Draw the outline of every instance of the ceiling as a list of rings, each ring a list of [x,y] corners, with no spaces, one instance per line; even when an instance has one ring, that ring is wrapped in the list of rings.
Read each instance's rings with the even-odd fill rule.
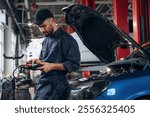
[[[20,16],[19,16],[21,19],[19,23],[18,21],[18,25],[24,30],[25,34],[25,36],[26,40],[30,40],[32,38],[39,38],[43,36],[36,27],[32,27],[28,26],[29,21],[30,22],[32,23],[34,20],[35,14],[38,9],[43,8],[47,8],[51,10],[53,12],[54,16],[55,19],[58,24],[59,25],[63,26],[66,25],[64,21],[64,15],[62,11],[60,10],[64,7],[73,3],[80,3],[78,2],[82,0],[13,0],[14,6],[16,10],[20,12]],[[95,0],[96,6],[96,10],[102,14],[103,15],[110,19],[112,19],[112,0]],[[130,10],[130,5],[129,8]]]

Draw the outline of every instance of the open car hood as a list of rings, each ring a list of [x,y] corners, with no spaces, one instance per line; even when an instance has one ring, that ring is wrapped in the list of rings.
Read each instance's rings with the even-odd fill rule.
[[[77,4],[72,4],[74,5],[71,5],[62,9],[62,11],[66,13],[65,19],[67,24],[74,28],[74,29],[77,33],[83,42],[86,47],[98,57],[101,61],[101,62],[108,63],[109,63],[115,60],[114,53],[114,48],[121,46],[127,45],[127,41],[125,41],[129,39],[125,38],[126,37],[128,36],[117,27],[117,26],[110,21],[104,17],[99,13],[96,11],[91,9],[91,8],[81,5]],[[124,37],[123,38],[122,33],[124,34]],[[131,42],[133,45],[132,41]]]

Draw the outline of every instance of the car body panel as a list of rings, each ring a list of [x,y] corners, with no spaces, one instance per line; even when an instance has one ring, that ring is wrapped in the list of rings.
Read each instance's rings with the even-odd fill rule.
[[[150,69],[148,69],[141,71],[137,71],[131,74],[132,73],[129,73],[121,75],[109,77],[100,78],[99,81],[108,82],[109,82],[109,85],[102,91],[104,92],[99,93],[97,96],[92,98],[92,99],[97,100],[125,100],[142,99],[150,99]],[[86,86],[87,88],[89,84],[90,86],[90,82],[92,82],[91,85],[94,82],[98,82],[98,80],[90,80],[82,83],[80,82],[79,84],[81,85],[75,86],[79,88],[80,86],[82,88]],[[97,87],[96,90],[101,90],[101,89]],[[82,93],[85,94],[85,93],[86,92]],[[74,90],[75,88],[74,86]]]
[[[111,100],[118,99],[116,100],[123,99],[123,100],[130,99],[134,99],[149,95],[150,97],[150,70],[146,70],[144,71],[140,71],[139,73],[139,71],[132,74],[132,77],[131,74],[127,74],[125,75],[119,76],[119,80],[118,78],[114,78],[118,80],[112,80],[110,84],[104,92],[100,95],[95,98],[96,99],[100,99],[106,97],[108,99],[113,99]]]
[[[66,17],[66,22],[73,27],[83,42],[85,46],[95,54],[101,61],[106,63],[114,61],[114,54],[112,51],[114,48],[125,43],[126,43],[125,39],[120,35],[109,20],[105,18],[100,14],[99,13],[94,11],[87,7],[79,5],[74,5],[76,6],[71,6],[63,10],[67,12]]]

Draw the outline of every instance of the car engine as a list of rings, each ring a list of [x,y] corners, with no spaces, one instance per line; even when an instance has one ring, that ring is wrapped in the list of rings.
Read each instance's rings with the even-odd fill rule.
[[[136,58],[132,58],[132,60],[129,56],[127,59],[116,61],[109,64],[107,64],[107,67],[105,72],[101,72],[98,74],[94,74],[87,78],[83,78],[75,79],[69,81],[71,88],[71,92],[69,98],[69,99],[74,100],[81,100],[92,99],[98,95],[100,95],[107,87],[110,83],[109,78],[114,78],[118,76],[120,76],[127,73],[134,73],[136,71],[143,70],[149,68],[150,68],[150,64],[149,66],[147,59],[141,58],[142,57]]]

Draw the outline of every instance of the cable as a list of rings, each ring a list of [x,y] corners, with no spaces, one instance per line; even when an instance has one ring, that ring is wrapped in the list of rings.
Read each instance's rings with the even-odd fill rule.
[[[146,66],[149,66],[149,60],[147,60],[144,66],[143,70],[144,70],[148,67]]]
[[[16,67],[14,71],[13,72],[13,78],[16,79],[17,79],[15,76],[15,72],[19,67],[23,67],[22,66],[21,64],[20,66]]]

